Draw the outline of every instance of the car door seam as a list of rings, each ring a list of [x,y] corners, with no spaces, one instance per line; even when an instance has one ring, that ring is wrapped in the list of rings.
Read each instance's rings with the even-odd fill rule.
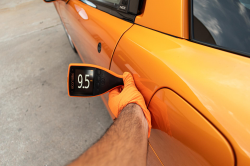
[[[113,58],[114,53],[120,41],[123,36],[134,24],[132,24],[128,29],[124,31],[118,40],[115,46],[111,55],[109,67],[109,71],[111,68],[111,66]]]

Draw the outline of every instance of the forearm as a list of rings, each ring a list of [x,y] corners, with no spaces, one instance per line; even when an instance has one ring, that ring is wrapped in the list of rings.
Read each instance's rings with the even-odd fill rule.
[[[139,105],[133,104],[129,104],[124,108],[119,116],[112,126],[108,130],[102,138],[75,161],[69,166],[82,165],[146,165],[147,147],[148,124],[141,109]]]

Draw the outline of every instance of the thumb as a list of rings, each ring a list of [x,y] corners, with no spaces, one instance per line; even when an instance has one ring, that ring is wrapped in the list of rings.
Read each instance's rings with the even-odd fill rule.
[[[126,71],[123,75],[124,89],[126,89],[128,87],[135,86],[133,76],[132,77],[131,73],[127,72]]]

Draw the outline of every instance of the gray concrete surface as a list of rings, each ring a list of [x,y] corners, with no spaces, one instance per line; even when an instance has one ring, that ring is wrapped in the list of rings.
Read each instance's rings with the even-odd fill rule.
[[[102,136],[102,135],[112,122],[110,117],[100,97],[83,99],[84,98],[72,98],[68,97],[66,84],[68,63],[72,63],[81,62],[80,58],[74,53],[69,44],[58,16],[53,4],[46,4],[41,0],[1,0],[0,5],[0,81],[0,166],[51,166],[64,165],[78,156]]]

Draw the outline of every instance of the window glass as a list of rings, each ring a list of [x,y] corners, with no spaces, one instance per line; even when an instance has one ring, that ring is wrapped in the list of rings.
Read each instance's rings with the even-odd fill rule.
[[[96,5],[93,3],[87,0],[81,0],[82,2],[92,7],[96,8]]]
[[[120,2],[120,0],[102,0],[104,1],[112,3],[119,4]]]
[[[128,0],[79,0],[82,2],[90,6],[114,16],[129,22],[134,22],[136,16],[138,11],[139,5],[139,0],[133,0],[133,3],[131,0],[130,4],[128,4]],[[126,5],[130,5],[124,9],[123,9],[120,7]],[[79,14],[81,14],[80,12]]]
[[[92,0],[90,1],[96,2],[103,3],[107,5],[115,6],[119,5],[119,4],[121,0]]]
[[[193,39],[210,44],[219,46],[232,51],[240,52],[244,54],[250,55],[250,0],[193,0]]]

